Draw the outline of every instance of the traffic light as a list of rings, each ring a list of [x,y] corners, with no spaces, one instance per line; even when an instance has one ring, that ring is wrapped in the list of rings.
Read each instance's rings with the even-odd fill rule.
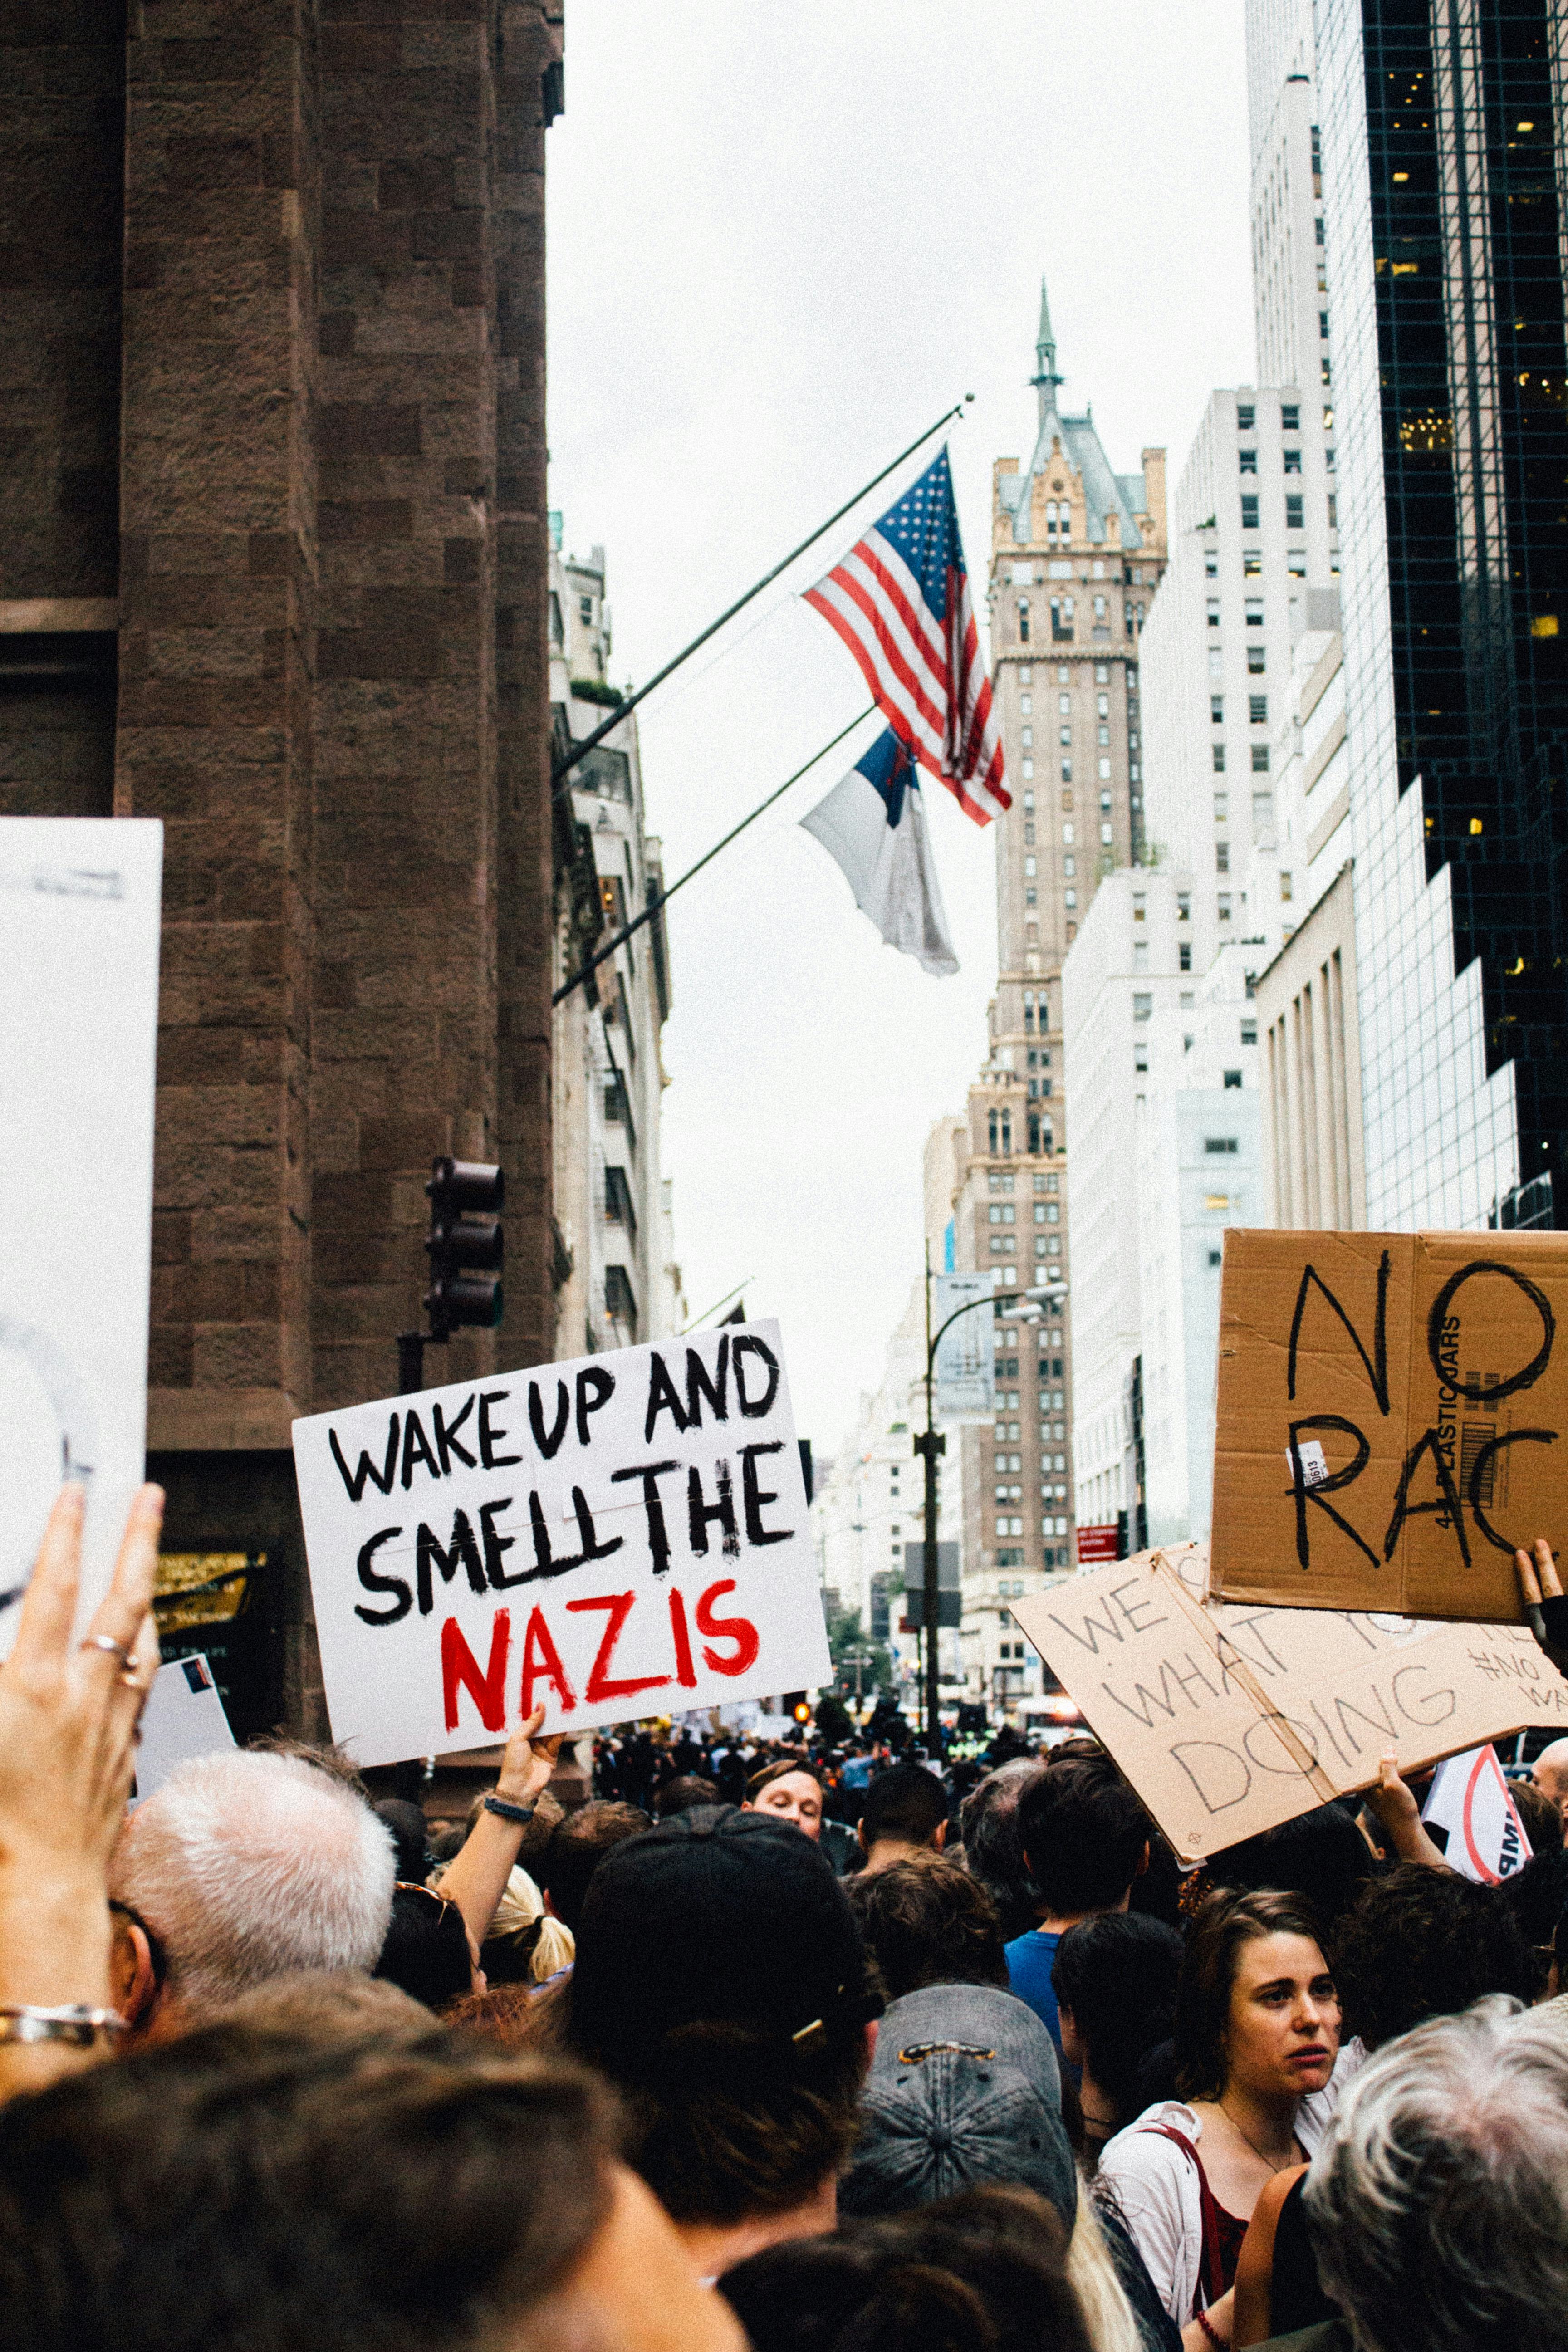
[[[429,1338],[443,1342],[458,1328],[496,1328],[502,1321],[503,1297],[500,1273],[505,1247],[500,1216],[504,1202],[504,1175],[499,1165],[469,1162],[444,1156],[436,1158],[426,1190],[431,1202],[430,1231],[425,1245],[430,1256],[431,1283],[424,1302],[430,1321]]]

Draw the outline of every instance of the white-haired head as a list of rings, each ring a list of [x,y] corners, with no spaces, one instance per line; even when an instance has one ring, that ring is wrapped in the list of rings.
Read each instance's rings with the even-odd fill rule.
[[[271,1979],[299,1970],[374,1969],[386,1937],[395,1878],[395,1849],[386,1827],[352,1790],[302,1759],[262,1752],[232,1751],[184,1763],[127,1821],[111,1859],[110,1891],[159,1939],[166,1964],[163,1997],[189,2022],[216,2013],[236,1997]]]
[[[1528,2011],[1505,1996],[1490,1996],[1462,2014],[1432,2020],[1384,2046],[1356,2077],[1313,2162],[1304,2196],[1323,2284],[1349,2319],[1359,2352],[1563,2352],[1568,2346],[1568,2004],[1555,2001]]]

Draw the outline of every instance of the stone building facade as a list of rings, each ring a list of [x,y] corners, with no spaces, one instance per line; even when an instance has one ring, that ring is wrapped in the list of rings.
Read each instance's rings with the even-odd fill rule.
[[[1036,354],[1037,438],[1026,466],[1008,457],[996,464],[989,587],[993,680],[1013,807],[996,825],[998,972],[986,1059],[968,1097],[965,1142],[950,1206],[956,1265],[994,1267],[1004,1287],[1070,1284],[1061,992],[1061,968],[1101,877],[1142,855],[1143,825],[1140,635],[1167,556],[1163,451],[1145,449],[1137,474],[1114,473],[1091,416],[1061,407],[1055,338],[1043,288]],[[1040,1318],[997,1321],[995,1423],[963,1432],[966,1608],[1018,1597],[1075,1564],[1076,1520],[1069,1441],[1072,1372],[1067,1295],[1058,1295]]]
[[[456,1339],[439,1360],[450,1377],[549,1356],[553,1343],[549,1060],[552,917],[543,370],[543,141],[562,92],[560,0],[66,0],[51,12],[13,12],[0,80],[5,298],[0,321],[9,451],[0,503],[0,812],[159,816],[166,831],[149,1430],[150,1468],[170,1489],[169,1546],[250,1558],[257,1656],[241,1714],[321,1723],[289,1445],[293,1416],[392,1388],[395,1333],[418,1320],[429,1160],[438,1152],[500,1160],[508,1176],[506,1316],[500,1333]]]

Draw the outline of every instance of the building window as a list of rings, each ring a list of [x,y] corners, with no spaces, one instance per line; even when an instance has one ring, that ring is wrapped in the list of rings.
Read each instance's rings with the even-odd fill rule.
[[[1287,529],[1295,530],[1304,528],[1303,495],[1300,493],[1289,493],[1285,498],[1285,517]]]
[[[1223,1086],[1225,1089],[1241,1089],[1243,1083],[1243,1073],[1240,1069],[1233,1070],[1227,1069],[1223,1072]]]
[[[1192,947],[1190,942],[1183,941],[1178,946],[1179,970],[1184,972],[1190,972],[1192,969]]]
[[[1207,622],[1210,628],[1217,629],[1220,625],[1220,604],[1217,599],[1212,598],[1207,601]]]
[[[1222,923],[1231,920],[1232,908],[1231,898],[1227,895],[1222,895],[1218,898],[1216,908],[1217,918]]]
[[[1228,793],[1216,791],[1214,795],[1214,814],[1215,824],[1224,824],[1228,819]]]
[[[1328,522],[1330,530],[1337,530],[1337,499],[1335,494],[1330,493],[1327,499]]]
[[[1268,709],[1267,695],[1249,695],[1249,723],[1255,726],[1266,725],[1268,721]]]
[[[1238,1140],[1236,1137],[1211,1137],[1205,1139],[1205,1152],[1209,1156],[1238,1155],[1239,1147]]]
[[[1211,723],[1217,726],[1223,724],[1223,712],[1224,701],[1223,695],[1210,694]]]
[[[1227,840],[1218,840],[1215,845],[1215,869],[1217,873],[1226,874],[1229,872],[1229,845]]]
[[[1320,322],[1320,340],[1326,341],[1329,337],[1329,314],[1326,310],[1319,313]]]
[[[1052,598],[1050,603],[1053,641],[1070,642],[1074,636],[1074,600],[1067,598]]]
[[[1262,561],[1261,552],[1257,550],[1249,550],[1243,552],[1243,576],[1247,579],[1256,579],[1262,577]]]
[[[1240,1041],[1243,1045],[1256,1045],[1258,1039],[1256,1021],[1250,1023],[1244,1021],[1240,1028]]]
[[[1290,872],[1282,870],[1279,876],[1279,894],[1282,901],[1289,902],[1293,898],[1293,879]]]
[[[1021,600],[1018,606],[1018,629],[1020,643],[1029,643],[1030,632],[1030,616],[1028,602]]]
[[[1300,448],[1287,448],[1282,452],[1283,470],[1286,475],[1300,475],[1301,471],[1301,452]]]
[[[1245,476],[1256,476],[1258,472],[1258,452],[1256,447],[1245,447],[1238,450],[1238,463],[1239,472]]]
[[[1245,604],[1245,620],[1247,627],[1262,627],[1264,624],[1264,601],[1260,598],[1248,598]]]
[[[1247,648],[1247,667],[1249,675],[1263,676],[1266,670],[1266,645],[1249,645]]]
[[[1218,577],[1218,559],[1217,551],[1211,549],[1205,553],[1205,577],[1215,579]]]
[[[1226,770],[1226,746],[1223,740],[1215,740],[1211,743],[1212,768],[1215,772],[1223,773]]]
[[[1258,494],[1243,494],[1240,500],[1241,513],[1241,525],[1244,530],[1257,530],[1259,526],[1259,502]]]
[[[1244,432],[1251,432],[1255,426],[1256,414],[1255,405],[1247,404],[1238,404],[1237,414],[1237,429]]]
[[[1190,893],[1177,892],[1177,921],[1188,921],[1191,916],[1191,903]]]
[[[1152,1018],[1152,992],[1134,992],[1131,1000],[1134,1022],[1147,1022]]]
[[[1271,792],[1255,792],[1252,800],[1252,814],[1255,838],[1258,838],[1272,826],[1273,819],[1273,800]]]
[[[637,1325],[637,1307],[628,1274],[625,1266],[611,1265],[605,1267],[605,1311],[609,1318],[629,1331],[635,1345]]]
[[[1291,434],[1300,430],[1300,406],[1294,404],[1282,404],[1280,414],[1281,430]],[[1320,234],[1319,242],[1322,239]],[[1319,225],[1321,232],[1321,219]]]
[[[591,596],[584,595],[579,598],[580,619],[584,625],[591,625],[593,614],[593,604]]]
[[[1270,749],[1267,743],[1254,743],[1251,747],[1251,769],[1253,773],[1268,773],[1270,765]]]

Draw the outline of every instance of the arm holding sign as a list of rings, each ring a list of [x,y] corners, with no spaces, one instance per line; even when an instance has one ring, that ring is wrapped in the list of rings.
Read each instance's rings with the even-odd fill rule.
[[[1568,1674],[1568,1601],[1549,1542],[1544,1538],[1536,1539],[1533,1558],[1521,1547],[1513,1555],[1525,1612],[1537,1640],[1553,1665]]]
[[[0,1669],[0,2027],[25,2032],[36,2021],[19,2012],[71,2009],[101,2013],[110,2003],[108,1866],[132,1784],[136,1729],[159,1656],[151,1608],[164,1497],[157,1486],[143,1486],[134,1499],[110,1586],[82,1642],[74,1638],[84,1502],[83,1488],[72,1484],[56,1500],[21,1610],[14,1649]],[[74,2029],[80,2039],[0,2040],[0,2098],[41,2088],[59,2075],[92,2062],[100,2032],[86,2017]]]
[[[1415,1797],[1398,1772],[1396,1753],[1389,1752],[1381,1758],[1379,1782],[1366,1791],[1364,1803],[1379,1822],[1398,1861],[1446,1872],[1450,1866],[1425,1828]]]
[[[488,1799],[464,1844],[441,1875],[440,1893],[457,1905],[476,1945],[483,1944],[517,1859],[527,1823],[553,1771],[563,1735],[540,1740],[537,1736],[546,1712],[542,1705],[509,1738],[492,1801]]]

